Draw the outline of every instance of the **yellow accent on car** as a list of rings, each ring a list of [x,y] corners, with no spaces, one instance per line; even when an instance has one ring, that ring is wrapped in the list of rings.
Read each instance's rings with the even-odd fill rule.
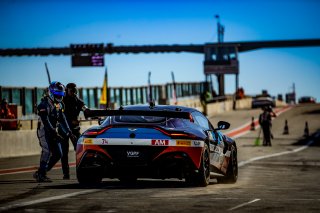
[[[84,144],[93,144],[93,140],[90,138],[84,138],[83,141]]]
[[[177,140],[176,142],[176,146],[191,146],[191,141],[183,140]]]

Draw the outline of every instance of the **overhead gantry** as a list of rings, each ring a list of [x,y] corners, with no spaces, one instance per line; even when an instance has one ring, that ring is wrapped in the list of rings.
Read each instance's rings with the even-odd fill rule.
[[[110,43],[106,44],[73,44],[67,47],[34,48],[4,48],[0,49],[0,57],[21,56],[62,56],[72,56],[75,62],[81,62],[81,60],[90,60],[84,63],[92,62],[94,60],[99,61],[99,56],[102,56],[106,54],[127,54],[150,53],[178,53],[183,52],[204,54],[204,75],[216,74],[218,76],[219,90],[219,95],[224,95],[224,74],[235,74],[238,79],[239,67],[238,53],[265,48],[277,48],[300,47],[305,47],[320,46],[320,39],[298,39],[296,40],[284,40],[262,41],[234,42],[212,43],[208,43],[197,45],[150,45],[116,46]],[[91,66],[103,66],[103,63],[98,63],[96,64],[91,64]],[[236,88],[239,86],[236,80]]]

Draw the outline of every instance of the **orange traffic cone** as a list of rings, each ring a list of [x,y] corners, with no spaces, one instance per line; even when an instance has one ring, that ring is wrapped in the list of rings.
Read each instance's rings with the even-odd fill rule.
[[[285,120],[285,124],[283,133],[284,135],[289,134],[289,129],[287,120]]]
[[[255,130],[254,117],[252,117],[251,127],[250,130],[253,131]]]

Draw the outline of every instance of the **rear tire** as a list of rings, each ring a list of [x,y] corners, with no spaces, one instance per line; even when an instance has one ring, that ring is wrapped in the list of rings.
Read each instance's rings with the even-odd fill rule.
[[[210,182],[210,162],[209,149],[207,144],[205,142],[204,149],[201,159],[201,164],[198,173],[195,173],[195,183],[197,186],[206,187]]]
[[[238,169],[237,154],[237,150],[235,146],[233,145],[232,144],[231,151],[230,159],[229,163],[226,176],[222,178],[217,178],[218,183],[236,183],[236,182],[238,178]]]
[[[135,185],[137,182],[137,178],[133,177],[123,177],[119,178],[120,182],[126,185]]]
[[[79,183],[85,185],[89,185],[100,184],[102,180],[102,176],[100,172],[98,171],[82,171],[77,170],[77,178]]]

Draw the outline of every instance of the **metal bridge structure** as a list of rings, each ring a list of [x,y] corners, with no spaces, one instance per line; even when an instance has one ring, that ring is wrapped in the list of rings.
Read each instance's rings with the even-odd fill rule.
[[[299,39],[295,40],[283,40],[261,41],[235,42],[212,43],[183,45],[143,45],[121,46],[115,46],[111,43],[102,46],[98,45],[91,45],[83,44],[83,48],[79,45],[75,46],[71,45],[68,47],[61,47],[39,48],[0,48],[0,57],[21,56],[58,56],[62,55],[66,56],[75,54],[76,53],[92,53],[115,54],[127,54],[131,53],[135,54],[142,53],[177,53],[184,52],[193,53],[206,54],[205,50],[213,48],[228,47],[230,46],[237,47],[239,53],[249,51],[265,48],[277,48],[300,47],[320,46],[320,39]],[[78,47],[76,50],[72,49]]]
[[[0,49],[0,57],[23,56],[72,56],[72,61],[81,65],[81,61],[90,59],[108,54],[128,54],[151,53],[177,53],[184,52],[189,53],[204,54],[204,59],[203,63],[204,73],[207,76],[213,74],[217,75],[218,79],[219,96],[225,95],[224,88],[224,74],[236,74],[236,89],[238,89],[238,78],[239,70],[238,53],[241,53],[266,48],[279,48],[302,47],[320,46],[320,39],[297,39],[295,40],[281,40],[259,41],[237,42],[223,42],[199,44],[181,45],[176,44],[172,45],[144,45],[122,46],[116,46],[111,43],[103,44],[72,44],[68,47],[31,48],[14,48]],[[86,65],[88,66],[104,66],[103,62],[97,65],[96,64]]]
[[[150,45],[116,46],[111,43],[87,44],[72,44],[68,47],[32,48],[16,48],[0,49],[0,57],[23,56],[71,56],[71,62],[73,67],[78,66],[104,66],[104,54],[128,54],[151,53],[178,53],[183,52],[200,54],[204,54],[203,69],[206,78],[206,82],[187,83],[178,84],[176,89],[176,84],[156,85],[149,85],[149,87],[125,88],[108,88],[106,99],[108,103],[116,103],[119,105],[127,104],[146,103],[148,100],[148,92],[155,95],[158,103],[168,103],[168,99],[173,96],[172,89],[178,90],[176,96],[183,97],[187,94],[190,95],[199,95],[204,92],[213,90],[211,76],[216,74],[218,82],[218,96],[225,97],[224,75],[229,74],[236,74],[235,95],[237,92],[239,83],[239,65],[238,54],[244,52],[265,48],[276,48],[305,47],[320,46],[320,39],[307,39],[285,40],[234,42],[224,42],[224,26],[220,24],[220,20],[218,15],[216,15],[217,21],[217,29],[218,39],[217,43],[192,44],[188,45],[177,44],[171,45]],[[10,88],[0,88],[0,98],[4,94],[12,102],[14,97],[14,92],[20,95],[16,99],[25,106],[22,114],[35,111],[27,107],[26,100],[31,100],[33,105],[41,96],[41,90],[34,88],[29,89],[23,88],[18,89]],[[84,98],[86,103],[90,106],[97,107],[97,101],[101,94],[101,90],[97,88],[87,88],[80,91],[80,97]],[[26,99],[26,95],[32,98]],[[93,101],[88,97],[94,97]]]

